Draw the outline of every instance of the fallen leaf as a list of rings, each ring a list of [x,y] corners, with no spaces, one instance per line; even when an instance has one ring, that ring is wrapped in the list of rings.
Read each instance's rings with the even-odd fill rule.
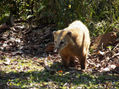
[[[59,70],[58,73],[63,73],[63,71],[61,70]]]
[[[115,69],[116,67],[116,65],[110,65],[111,70],[112,69]]]
[[[4,59],[7,61],[3,62],[8,65],[10,64],[10,59],[8,58]]]

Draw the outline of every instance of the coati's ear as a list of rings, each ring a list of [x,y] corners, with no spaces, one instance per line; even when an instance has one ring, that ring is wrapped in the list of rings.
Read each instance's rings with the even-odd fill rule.
[[[56,33],[56,31],[53,31],[53,35],[57,34]]]
[[[75,42],[73,38],[72,39],[72,34],[69,30],[67,33],[67,35],[69,39],[72,43],[74,46],[75,44]]]
[[[53,34],[57,33],[55,32],[57,31],[53,31]]]

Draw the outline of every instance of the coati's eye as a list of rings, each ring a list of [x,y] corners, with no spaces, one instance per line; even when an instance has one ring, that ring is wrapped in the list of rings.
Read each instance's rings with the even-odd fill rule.
[[[61,41],[60,44],[64,44],[64,41]]]
[[[53,42],[56,43],[56,41]]]

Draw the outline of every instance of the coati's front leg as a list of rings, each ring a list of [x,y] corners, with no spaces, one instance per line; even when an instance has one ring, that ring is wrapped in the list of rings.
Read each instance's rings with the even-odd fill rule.
[[[76,58],[74,57],[70,57],[70,61],[69,66],[74,67],[75,67],[76,63],[75,62]]]
[[[70,62],[70,57],[69,57],[65,55],[61,55],[63,65],[66,67],[68,67]]]
[[[76,58],[75,57],[65,56],[66,57],[62,57],[62,61],[64,66],[67,67],[71,66],[69,67],[75,67],[75,60]]]

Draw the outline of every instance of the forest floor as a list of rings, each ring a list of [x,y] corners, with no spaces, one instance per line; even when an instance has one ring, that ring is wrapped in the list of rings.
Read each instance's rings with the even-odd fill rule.
[[[1,38],[0,39],[0,89],[118,89],[119,87],[119,43],[114,44],[111,48],[102,49],[97,53],[96,54],[90,53],[87,60],[87,66],[88,66],[86,71],[81,71],[80,69],[80,65],[79,65],[75,68],[69,67],[71,68],[64,68],[62,65],[60,56],[56,53],[50,52],[49,53],[45,52],[46,46],[47,48],[48,43],[53,42],[52,31],[54,30],[52,25],[38,27],[31,30],[26,29],[23,25],[16,24],[16,25],[12,27],[8,30],[0,34]]]

